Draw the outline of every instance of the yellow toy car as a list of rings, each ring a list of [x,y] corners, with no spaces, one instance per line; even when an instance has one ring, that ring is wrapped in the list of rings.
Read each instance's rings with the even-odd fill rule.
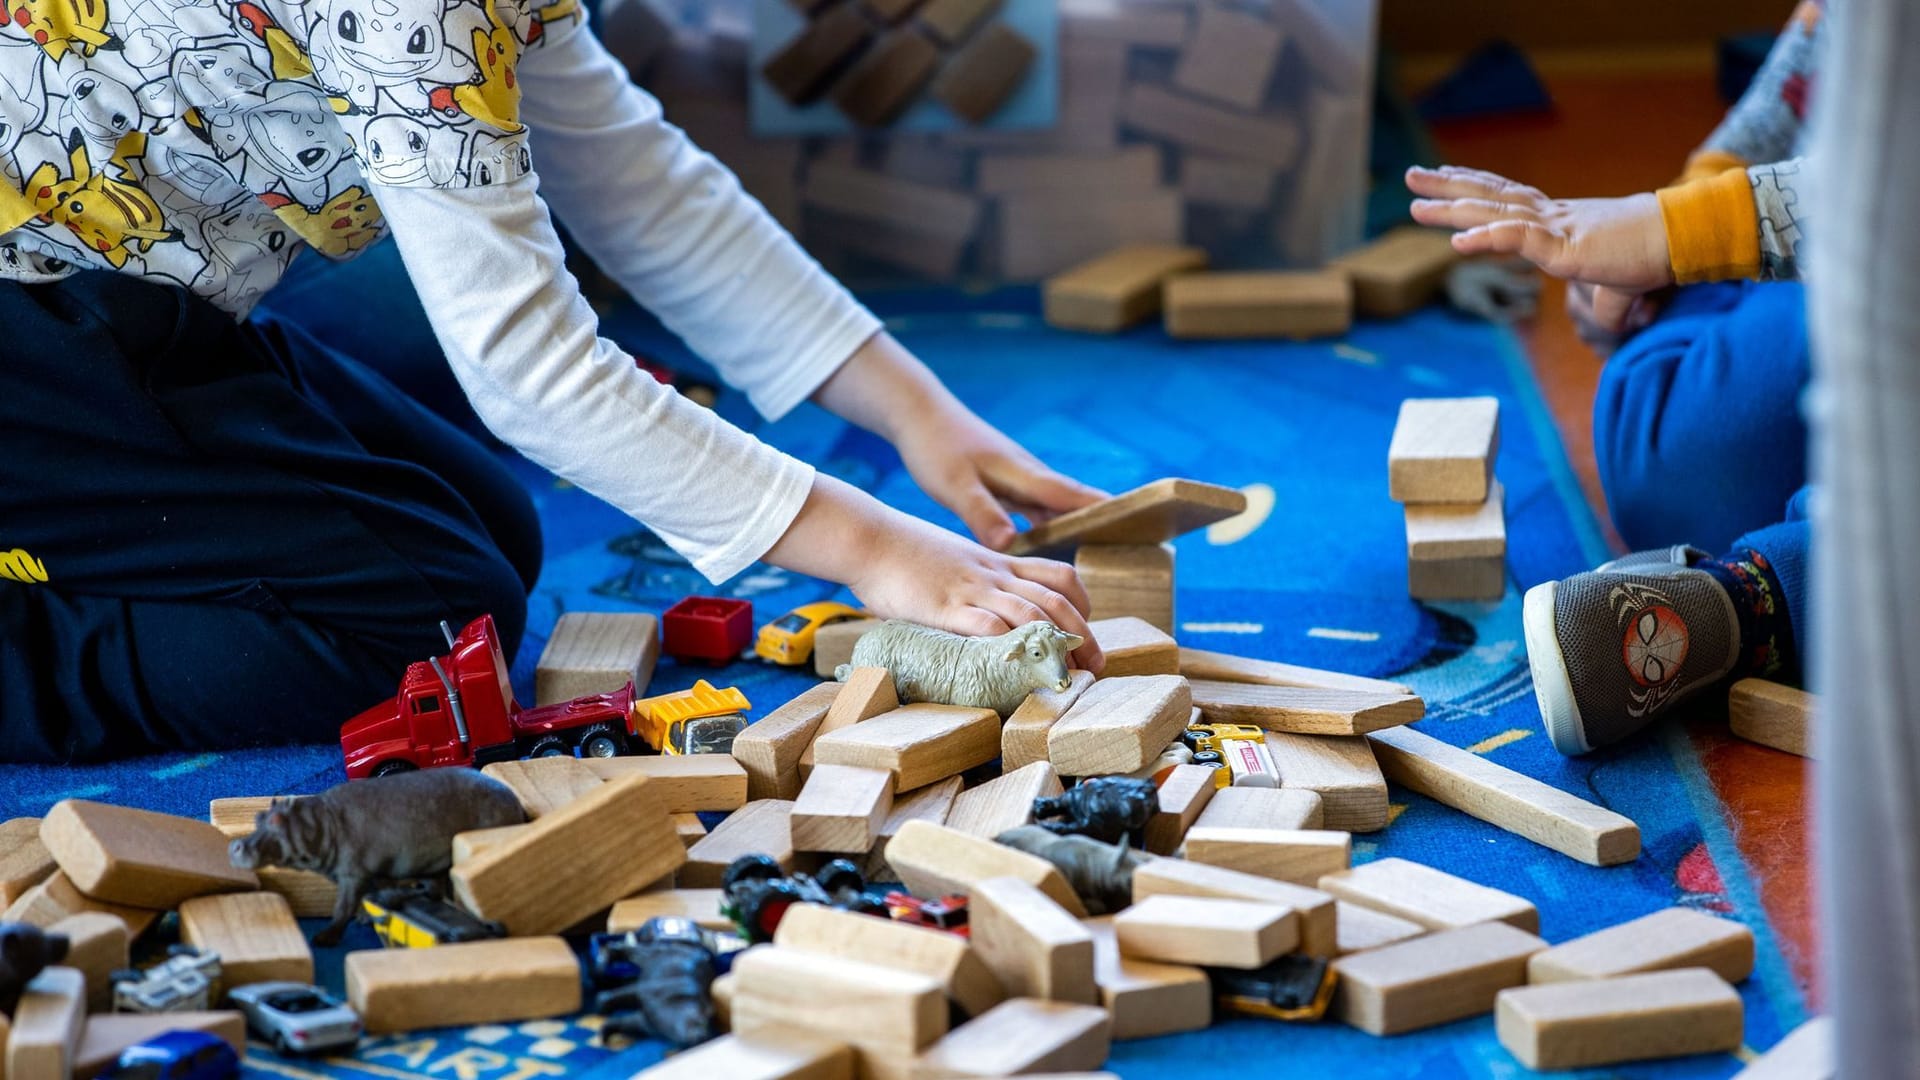
[[[751,708],[750,702],[738,688],[717,689],[705,680],[698,680],[693,688],[636,700],[631,707],[632,729],[658,754],[677,755],[730,752],[734,738],[747,724],[744,713]]]
[[[1265,743],[1265,730],[1252,725],[1214,723],[1194,725],[1186,729],[1182,740],[1193,750],[1193,763],[1217,765],[1216,784],[1220,789],[1231,786],[1275,788],[1281,785],[1274,763]]]
[[[815,634],[820,627],[851,619],[867,617],[865,613],[848,605],[831,601],[823,601],[802,606],[762,627],[757,636],[755,652],[759,658],[781,666],[803,666],[811,660],[814,648]]]

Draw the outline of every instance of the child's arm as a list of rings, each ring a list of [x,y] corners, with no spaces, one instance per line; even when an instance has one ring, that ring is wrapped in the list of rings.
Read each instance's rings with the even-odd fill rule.
[[[1760,163],[1786,160],[1797,152],[1817,69],[1821,39],[1822,5],[1818,0],[1804,0],[1796,8],[1749,87],[1699,149],[1690,156],[1681,183]]]

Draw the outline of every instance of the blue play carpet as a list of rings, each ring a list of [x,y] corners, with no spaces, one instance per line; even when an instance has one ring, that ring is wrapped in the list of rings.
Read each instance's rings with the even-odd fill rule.
[[[1519,597],[1529,585],[1584,569],[1606,555],[1515,343],[1507,332],[1434,309],[1396,324],[1362,324],[1338,344],[1175,344],[1153,328],[1114,339],[1060,334],[1041,325],[1030,290],[970,297],[905,293],[875,299],[897,334],[941,373],[964,399],[1055,466],[1115,492],[1169,474],[1272,490],[1272,513],[1243,540],[1215,545],[1201,532],[1179,542],[1179,638],[1190,645],[1410,682],[1430,703],[1424,730],[1629,815],[1642,826],[1645,853],[1632,865],[1595,870],[1422,798],[1395,791],[1395,823],[1354,843],[1355,861],[1403,855],[1537,901],[1545,937],[1556,942],[1678,903],[1746,920],[1759,938],[1759,969],[1743,987],[1749,1046],[1766,1048],[1805,1012],[1690,744],[1675,728],[1575,762],[1555,754],[1540,730],[1523,653]],[[1500,475],[1508,496],[1510,589],[1500,604],[1423,606],[1407,600],[1402,512],[1386,497],[1385,454],[1398,403],[1405,397],[1484,395],[1503,400]],[[1311,1027],[1235,1019],[1202,1033],[1117,1044],[1109,1068],[1130,1080],[1202,1076],[1500,1078],[1531,1075],[1499,1046],[1488,1017],[1383,1040],[1332,1023]],[[659,610],[685,594],[711,591],[656,539],[613,510],[528,468],[546,527],[549,556],[514,675],[523,689],[552,621],[566,609]],[[659,1056],[651,1045],[609,1056],[589,1018],[370,1040],[353,1059],[283,1062],[256,1048],[247,1063],[256,1075],[519,1080],[548,1076],[627,1077]],[[0,768],[0,814],[38,814],[62,796],[100,798],[200,816],[210,797],[313,791],[340,778],[337,747],[171,757],[90,768]],[[720,409],[776,444],[910,511],[957,526],[917,490],[886,445],[811,407],[775,426],[758,425],[735,394]],[[832,590],[772,568],[755,568],[723,591],[753,600],[760,622]],[[765,710],[805,687],[811,677],[743,663],[721,673]],[[1575,1074],[1596,1077],[1724,1078],[1741,1068],[1732,1054]],[[643,323],[611,323],[609,333],[675,367],[687,364],[683,350]],[[655,677],[657,691],[716,676],[665,662]],[[338,980],[338,953],[321,957],[323,975]]]

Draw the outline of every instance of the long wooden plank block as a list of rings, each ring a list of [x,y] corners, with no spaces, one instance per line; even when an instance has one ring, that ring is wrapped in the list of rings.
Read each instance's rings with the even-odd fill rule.
[[[1028,555],[1074,547],[1083,543],[1118,544],[1159,544],[1246,511],[1246,496],[1238,490],[1190,480],[1169,478],[1154,482],[1096,504],[1057,517],[1020,534],[1009,549],[1011,554]]]
[[[1001,719],[993,710],[934,704],[916,703],[817,738],[813,747],[817,764],[836,764],[886,770],[895,776],[896,791],[907,792],[994,760],[999,752]]]
[[[1001,756],[1003,773],[1009,773],[1048,759],[1047,743],[1050,730],[1095,680],[1091,672],[1074,670],[1070,672],[1070,684],[1066,690],[1039,689],[1031,692],[1001,728]]]
[[[813,769],[790,811],[791,847],[797,851],[863,854],[870,850],[893,803],[893,778],[886,770],[820,764]]]
[[[1728,712],[1731,729],[1740,738],[1808,758],[1813,757],[1813,734],[1818,697],[1804,691],[1759,679],[1743,679],[1734,683],[1729,693]]]
[[[1150,853],[1170,856],[1179,846],[1186,833],[1201,817],[1221,790],[1217,787],[1215,769],[1208,765],[1176,765],[1160,782],[1157,791],[1157,809],[1144,829],[1144,846]]]
[[[1538,1070],[1571,1069],[1737,1049],[1742,1045],[1744,1010],[1740,996],[1714,973],[1701,967],[1589,981],[1513,988],[1501,991],[1496,1000],[1496,1030],[1499,1041],[1527,1067]]]
[[[793,843],[791,815],[796,803],[785,800],[756,800],[730,815],[703,838],[684,850],[685,858],[676,875],[676,884],[683,888],[715,888],[721,886],[727,867],[739,858],[748,855],[767,855],[788,872],[800,868]]]
[[[734,931],[734,923],[719,911],[724,902],[724,895],[721,889],[684,889],[654,889],[617,902],[610,909],[607,922],[607,932],[622,933],[637,929],[654,917],[677,917],[689,919],[704,928],[722,931]]]
[[[1484,503],[1490,490],[1494,460],[1499,449],[1499,401],[1495,397],[1450,399],[1409,399],[1402,402],[1389,450],[1389,496],[1401,503]]]
[[[650,782],[649,793],[670,814],[736,810],[748,801],[749,773],[732,754],[716,754],[623,756],[609,759],[585,759],[584,764],[602,780],[611,781],[633,775],[647,776]]]
[[[1084,693],[1048,733],[1048,754],[1056,773],[1079,777],[1132,773],[1152,762],[1185,728],[1192,709],[1187,681],[1176,675],[1147,675],[1100,679]]]
[[[345,963],[346,994],[370,1034],[380,1034],[426,1028],[543,1019],[572,1013],[581,1007],[582,983],[579,962],[564,940],[555,936],[519,938],[441,945],[428,949],[365,950],[348,953]]]
[[[1088,1005],[1024,998],[1010,1000],[952,1031],[927,1050],[915,1063],[914,1080],[944,1080],[949,1077],[995,1077],[1023,1075],[1043,1080],[1045,1075],[1061,1076],[1058,1070],[1095,1068],[1106,1060],[1110,1046],[1110,1021],[1104,1009]]]
[[[862,866],[863,874],[870,880],[892,880],[895,875],[885,856],[891,840],[907,822],[919,820],[943,826],[963,787],[963,777],[954,776],[897,797],[891,812],[881,826],[879,835]]]
[[[1169,633],[1141,618],[1132,615],[1091,619],[1088,627],[1102,647],[1106,663],[1101,675],[1103,680],[1135,676],[1160,675],[1173,676],[1178,674],[1178,647]]]
[[[1547,946],[1536,936],[1503,923],[1486,923],[1433,934],[1339,959],[1333,964],[1338,981],[1331,1012],[1344,1022],[1375,1035],[1399,1034],[1492,1011],[1499,991],[1525,984],[1527,958]]]
[[[1176,245],[1147,244],[1126,246],[1047,279],[1042,293],[1046,323],[1057,328],[1116,334],[1161,312],[1163,283],[1173,275],[1205,269],[1209,258],[1203,249]],[[1157,182],[1158,156],[1154,160]]]
[[[1283,171],[1294,167],[1302,145],[1300,126],[1290,117],[1257,117],[1188,97],[1148,83],[1136,82],[1129,87],[1120,105],[1121,118],[1128,127],[1184,147],[1235,158],[1257,161]]]
[[[88,1012],[111,1011],[114,973],[130,966],[129,935],[126,925],[117,917],[97,912],[83,912],[64,919],[49,928],[49,933],[63,935],[69,940],[69,949],[61,964],[80,971],[87,982]]]
[[[1149,896],[1162,895],[1217,897],[1281,904],[1293,907],[1300,915],[1300,950],[1310,955],[1330,957],[1337,953],[1337,913],[1335,897],[1319,890],[1228,869],[1175,858],[1156,858],[1135,870],[1132,893],[1136,902]]]
[[[748,773],[747,799],[794,799],[802,785],[798,763],[840,691],[840,683],[830,682],[812,687],[766,716],[750,724],[737,735],[731,753]]]
[[[1222,898],[1161,895],[1139,901],[1115,917],[1114,926],[1123,956],[1167,963],[1246,969],[1259,968],[1298,945],[1298,913],[1290,906]]]
[[[1166,327],[1169,336],[1186,339],[1280,338],[1302,340],[1344,334],[1352,325],[1351,287],[1345,275],[1335,271],[1252,271],[1248,272],[1191,274],[1170,279],[1165,287]]]
[[[1033,822],[1033,803],[1037,798],[1062,794],[1063,787],[1051,764],[1043,761],[1034,763],[961,793],[953,803],[945,823],[953,829],[989,838],[997,837],[1000,833]]]
[[[912,894],[925,897],[971,893],[981,881],[1001,877],[1016,877],[1032,885],[1076,917],[1085,917],[1085,906],[1053,863],[989,840],[918,819],[904,823],[887,848],[886,859]]]
[[[954,114],[969,123],[980,124],[986,122],[1002,109],[1027,80],[1039,53],[1034,43],[1004,23],[996,23],[959,49],[934,80],[931,96]],[[936,5],[947,1],[935,0]]]
[[[56,871],[45,880],[29,889],[0,915],[0,922],[19,922],[45,929],[71,916],[86,912],[105,913],[121,919],[127,926],[131,938],[136,938],[162,914],[156,910],[95,900],[84,895],[77,889],[64,871]]]
[[[1346,870],[1351,859],[1351,834],[1343,831],[1246,828],[1210,828],[1197,825],[1188,831],[1183,847],[1188,860],[1223,867],[1304,886],[1320,881],[1324,875]]]
[[[1529,963],[1529,981],[1536,984],[1604,978],[1680,968],[1703,967],[1713,971],[1729,983],[1741,982],[1751,974],[1755,960],[1754,933],[1742,924],[1685,907],[1672,907],[1562,943],[1534,956]]]
[[[1374,693],[1389,696],[1411,696],[1414,692],[1406,685],[1389,681],[1185,647],[1179,649],[1179,673],[1193,680]]]
[[[1322,804],[1322,827],[1357,832],[1373,832],[1387,827],[1390,808],[1386,781],[1365,736],[1321,736],[1269,732],[1265,740],[1283,789],[1316,793]]]
[[[1193,702],[1211,722],[1249,724],[1274,731],[1308,735],[1358,735],[1415,722],[1424,716],[1424,700],[1414,696],[1387,696],[1363,692],[1268,686],[1256,684],[1190,680]]]
[[[910,1058],[948,1032],[948,1004],[941,981],[930,976],[859,961],[772,945],[750,948],[735,957],[732,973],[736,981],[730,1016],[735,1035],[751,1039],[765,1036],[776,1042],[782,1030],[798,1029],[852,1044],[863,1054]]]
[[[1242,828],[1296,830],[1319,830],[1325,828],[1323,801],[1316,792],[1308,790],[1242,787],[1229,787],[1215,792],[1189,828]],[[1202,768],[1210,774],[1215,771],[1204,766],[1180,766],[1179,768]]]
[[[812,743],[827,735],[892,711],[900,707],[895,680],[891,672],[880,667],[863,667],[850,670],[831,706],[800,759],[800,767],[803,781],[813,767],[816,759]]]
[[[1439,292],[1450,269],[1462,259],[1451,245],[1452,231],[1403,225],[1390,231],[1365,246],[1335,258],[1330,264],[1347,272],[1353,280],[1357,312],[1375,318],[1397,318],[1428,304]]]
[[[44,881],[58,869],[57,864],[39,836],[41,819],[22,817],[0,823],[0,909],[10,906],[26,892]]]
[[[660,635],[657,617],[649,613],[567,612],[558,619],[536,666],[535,700],[538,705],[554,704],[590,695],[612,693],[630,682],[639,696],[644,694],[659,657]]]
[[[1111,915],[1083,921],[1094,940],[1096,981],[1102,1002],[1112,1018],[1112,1039],[1121,1041],[1204,1029],[1212,1023],[1212,988],[1206,973],[1197,967],[1163,963],[1122,955]]]
[[[1343,900],[1406,919],[1435,930],[1453,929],[1485,922],[1501,922],[1532,933],[1538,931],[1538,910],[1529,900],[1402,858],[1384,858],[1347,870],[1322,876],[1317,887]]]
[[[994,877],[975,882],[969,900],[969,932],[971,944],[1010,996],[1093,1004],[1100,1000],[1094,978],[1094,954],[1092,936],[1076,917],[1035,886],[1015,877]]]
[[[776,946],[860,961],[920,974],[939,980],[948,996],[968,1015],[978,1016],[1002,1001],[1008,996],[1000,981],[968,939],[941,930],[810,904],[796,904],[788,909],[773,937]]]
[[[200,897],[182,903],[178,912],[182,941],[220,957],[223,985],[230,987],[256,982],[285,981],[312,983],[314,976],[314,960],[306,939],[286,900],[270,891]]]
[[[167,911],[190,897],[225,891],[250,891],[259,888],[254,872],[232,866],[227,854],[228,838],[209,823],[137,809],[69,798],[55,804],[40,824],[40,839],[75,888],[87,896],[102,902]]]
[[[130,1047],[171,1031],[200,1031],[212,1034],[224,1041],[242,1058],[246,1052],[246,1023],[244,1015],[236,1011],[180,1012],[153,1014],[128,1014],[96,1013],[88,1017],[72,1066],[73,1080],[92,1080],[116,1062],[121,1053]]]
[[[557,756],[497,762],[484,766],[481,771],[511,788],[521,803],[530,821],[552,813],[600,787],[604,782],[597,773],[577,758]]]
[[[83,973],[71,967],[48,967],[23,987],[13,1013],[11,1031],[3,1047],[3,1075],[13,1080],[66,1080],[77,1057],[85,1023],[87,1004],[87,984]]]

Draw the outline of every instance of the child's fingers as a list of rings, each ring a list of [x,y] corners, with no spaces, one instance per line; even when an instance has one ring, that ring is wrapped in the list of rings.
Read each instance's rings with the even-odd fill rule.
[[[1539,215],[1533,208],[1524,205],[1479,198],[1463,198],[1448,200],[1417,200],[1411,204],[1412,215],[1420,224],[1464,229],[1506,220],[1539,221]]]
[[[976,601],[976,605],[999,617],[1010,629],[1034,622],[1053,622],[1048,610],[1033,601],[1006,588],[998,588]]]
[[[1638,299],[1638,295],[1611,288],[1596,288],[1592,298],[1592,320],[1600,328],[1610,333],[1619,333],[1625,330]]]
[[[1550,272],[1555,272],[1552,265],[1562,252],[1560,240],[1548,228],[1535,222],[1521,221],[1500,221],[1472,228],[1455,234],[1453,238],[1453,248],[1463,254],[1479,254],[1494,253],[1519,255]]]
[[[1020,578],[1061,596],[1079,612],[1083,614],[1091,610],[1090,599],[1076,571],[1066,563],[1040,558],[1025,558],[1014,562],[1014,572]]]
[[[942,628],[954,633],[974,637],[991,637],[1006,633],[1013,628],[1004,618],[995,612],[980,606],[970,605],[945,612],[943,620],[946,624]]]
[[[1444,166],[1438,169],[1413,168],[1405,175],[1408,186],[1415,194],[1431,198],[1471,198],[1475,197],[1521,201],[1544,200],[1545,196],[1536,189],[1490,172],[1456,166]]]
[[[979,543],[995,551],[1004,551],[1013,541],[1017,532],[1006,509],[983,484],[974,480],[958,501],[960,505],[950,507],[958,514]]]

